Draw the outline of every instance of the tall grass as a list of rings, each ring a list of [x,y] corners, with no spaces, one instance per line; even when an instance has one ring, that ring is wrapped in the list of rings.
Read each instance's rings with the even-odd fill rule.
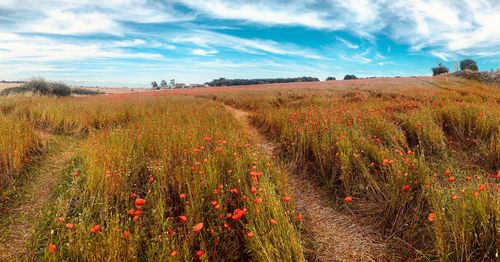
[[[295,213],[292,204],[281,199],[288,194],[284,187],[282,174],[275,169],[268,158],[246,140],[242,128],[220,104],[192,98],[174,98],[144,98],[144,103],[135,100],[127,103],[132,115],[143,116],[125,126],[112,128],[108,130],[91,132],[87,143],[83,146],[80,158],[81,165],[76,167],[78,176],[73,179],[67,201],[71,205],[55,209],[56,217],[64,217],[64,223],[53,222],[51,226],[53,233],[48,240],[59,248],[54,255],[45,250],[45,259],[94,260],[142,260],[155,258],[161,260],[280,260],[299,261],[304,259],[295,220]],[[96,225],[100,225],[100,231],[93,233],[89,231]],[[138,198],[146,200],[144,205],[134,204]],[[65,226],[65,222],[73,224],[75,228],[68,230]],[[201,222],[203,226],[199,231],[192,229]]]
[[[350,210],[362,216],[370,218],[388,235],[404,243],[398,250],[408,250],[408,257],[459,261],[493,259],[499,250],[497,240],[499,236],[497,220],[499,216],[499,149],[499,125],[498,88],[445,77],[431,83],[434,88],[422,87],[411,87],[403,93],[399,88],[392,89],[375,86],[365,90],[352,91],[327,89],[310,91],[307,87],[290,90],[285,97],[280,89],[270,89],[259,93],[253,90],[246,91],[214,92],[207,96],[234,106],[254,111],[253,122],[280,144],[283,158],[294,162],[297,168],[304,169],[330,189],[340,202],[345,196],[353,196],[354,202],[348,205]],[[436,218],[429,221],[430,212]]]
[[[5,183],[20,173],[23,167],[30,164],[32,156],[40,149],[40,145],[38,137],[35,132],[33,126],[28,122],[26,118],[9,116],[0,113],[0,189],[2,189]]]

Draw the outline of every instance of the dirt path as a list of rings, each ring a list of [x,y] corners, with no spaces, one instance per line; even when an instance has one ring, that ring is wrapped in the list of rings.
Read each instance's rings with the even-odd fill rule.
[[[309,179],[301,175],[292,175],[289,168],[282,168],[288,175],[288,182],[290,190],[299,210],[303,213],[306,238],[306,252],[318,261],[388,261],[389,257],[386,253],[386,246],[382,240],[382,237],[373,230],[367,226],[361,225],[356,222],[356,218],[350,215],[333,208],[333,204],[329,203],[327,193]],[[232,107],[225,106],[234,116],[244,126],[248,136],[252,142],[260,146],[263,151],[272,156],[276,147],[250,123],[249,117],[249,113]]]
[[[69,160],[74,154],[77,145],[76,140],[44,137],[48,139],[46,155],[37,163],[33,169],[28,175],[34,177],[28,179],[26,193],[21,196],[20,204],[2,211],[0,223],[1,232],[0,233],[0,261],[25,261],[29,252],[27,247],[36,224],[42,216],[42,211],[43,207],[50,197],[59,180],[61,172],[66,168]]]

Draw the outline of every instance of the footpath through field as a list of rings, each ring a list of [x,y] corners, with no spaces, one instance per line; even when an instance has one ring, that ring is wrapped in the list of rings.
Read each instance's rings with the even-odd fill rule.
[[[64,137],[55,137],[49,134],[40,135],[47,140],[46,153],[33,167],[27,175],[26,192],[19,196],[19,203],[12,207],[7,207],[6,210],[2,210],[2,218],[0,222],[0,228],[2,229],[0,233],[0,261],[27,261],[30,251],[28,246],[35,227],[42,216],[43,207],[50,198],[53,191],[57,185],[62,172],[66,169],[69,161],[75,154],[77,147],[77,139]]]
[[[291,168],[287,168],[277,163],[287,175],[289,187],[293,198],[299,210],[303,213],[304,219],[304,229],[306,253],[311,259],[318,261],[385,261],[390,259],[386,252],[386,246],[381,236],[368,226],[359,224],[353,216],[340,211],[333,208],[333,204],[329,203],[327,193],[312,181],[303,175],[297,175],[291,174]],[[274,144],[257,130],[251,123],[249,117],[250,113],[226,105],[226,107],[233,115],[244,127],[248,136],[252,142],[261,148],[266,154],[273,155],[276,148]]]

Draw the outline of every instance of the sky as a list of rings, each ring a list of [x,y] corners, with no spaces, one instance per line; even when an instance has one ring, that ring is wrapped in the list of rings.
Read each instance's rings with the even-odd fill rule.
[[[0,0],[0,80],[24,80],[33,77],[43,77],[76,85],[123,86],[133,87],[148,86],[150,82],[173,79],[183,83],[203,83],[219,77],[234,78],[262,78],[311,76],[323,79],[331,75],[341,80],[345,74],[354,74],[360,77],[430,75],[432,66],[442,62],[452,68],[455,62],[465,58],[476,59],[481,70],[495,69],[500,66],[500,0],[456,0],[452,1],[426,0],[403,1],[399,0],[303,0],[299,1],[269,0],[242,1],[238,0],[83,0],[74,1],[50,0]]]

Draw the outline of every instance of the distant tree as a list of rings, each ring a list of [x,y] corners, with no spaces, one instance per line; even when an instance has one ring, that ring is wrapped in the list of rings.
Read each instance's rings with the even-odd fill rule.
[[[465,59],[460,62],[460,70],[466,70],[477,71],[479,70],[477,64],[474,60],[470,59]]]
[[[154,81],[150,84],[152,85],[152,89],[159,89],[159,87],[156,81]]]
[[[448,67],[445,66],[441,63],[439,63],[437,67],[432,68],[433,76],[434,76],[445,73],[449,73],[449,71]]]
[[[302,82],[315,82],[320,80],[318,78],[310,77],[299,77],[295,78],[277,78],[255,79],[229,79],[223,78],[215,79],[210,82],[205,83],[210,86],[228,86],[251,85],[262,84],[279,83]]]
[[[327,77],[325,81],[332,81],[337,79],[334,77]]]
[[[345,75],[344,80],[349,80],[358,79],[355,75]]]

